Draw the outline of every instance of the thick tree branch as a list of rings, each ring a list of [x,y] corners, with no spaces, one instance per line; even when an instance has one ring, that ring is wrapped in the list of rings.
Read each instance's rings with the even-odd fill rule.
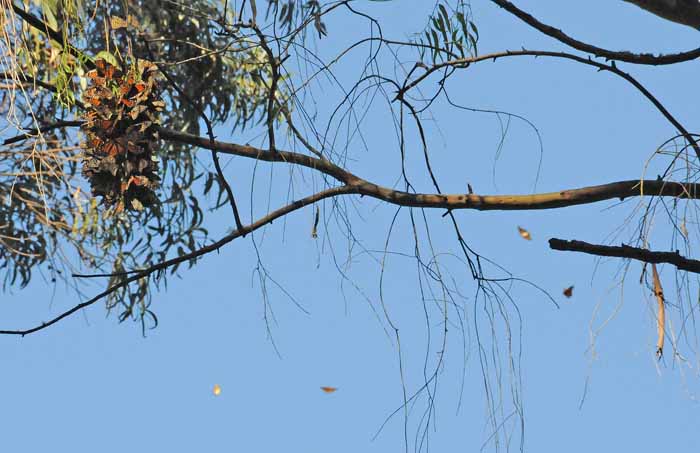
[[[328,161],[303,154],[279,150],[274,152],[250,146],[216,141],[212,143],[209,139],[167,129],[160,129],[161,138],[189,144],[208,149],[214,147],[219,152],[271,162],[282,162],[299,165],[321,172],[354,189],[354,193],[379,199],[400,206],[431,208],[488,210],[531,210],[559,208],[591,203],[611,199],[622,199],[635,196],[657,196],[700,199],[700,184],[671,182],[660,180],[631,180],[561,191],[528,195],[433,194],[423,193],[412,193],[395,190],[372,183]]]
[[[562,208],[612,199],[621,199],[640,196],[657,196],[693,199],[700,199],[700,183],[683,183],[660,180],[629,180],[546,193],[523,195],[438,194],[430,193],[412,193],[396,190],[370,182],[327,160],[299,153],[280,150],[272,151],[245,145],[218,141],[186,133],[160,127],[159,132],[161,139],[188,144],[220,153],[233,155],[270,162],[278,162],[299,165],[322,173],[331,177],[344,185],[352,188],[351,193],[368,196],[400,206],[428,208],[490,210],[533,210]],[[80,122],[67,122],[63,125],[80,125]]]
[[[580,252],[600,256],[615,257],[631,259],[649,263],[667,263],[673,265],[679,269],[694,273],[700,273],[700,261],[687,258],[679,254],[679,252],[670,252],[652,251],[622,244],[621,246],[608,246],[593,244],[576,240],[565,240],[553,238],[549,240],[550,248],[554,250]]]
[[[636,5],[656,15],[668,20],[681,24],[689,26],[700,31],[700,1],[696,0],[623,0]]]
[[[635,64],[654,65],[664,65],[673,64],[696,59],[700,56],[700,48],[685,52],[673,54],[660,55],[656,55],[645,53],[638,54],[626,51],[612,51],[588,44],[573,38],[568,35],[561,30],[541,22],[536,18],[515,6],[514,4],[506,0],[491,0],[495,3],[537,30],[569,46],[578,50],[611,60],[622,61]],[[651,1],[635,1],[635,3],[651,3]],[[658,0],[654,2],[658,4]]]

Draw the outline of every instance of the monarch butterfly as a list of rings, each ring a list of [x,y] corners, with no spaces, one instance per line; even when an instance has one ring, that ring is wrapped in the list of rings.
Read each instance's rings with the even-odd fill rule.
[[[118,143],[113,141],[109,142],[104,145],[104,149],[110,156],[114,156],[124,151],[124,147]]]
[[[122,103],[128,107],[132,107],[134,104],[134,102],[128,99],[121,99],[121,103]]]
[[[332,393],[338,390],[338,388],[334,387],[329,387],[323,386],[321,387],[320,387],[323,392],[328,393]]]
[[[518,225],[518,230],[521,237],[526,240],[531,240],[531,234],[525,229],[519,226]]]
[[[114,66],[110,65],[106,67],[105,71],[104,69],[105,78],[108,79],[112,79],[114,76],[116,70]]]
[[[566,296],[568,298],[572,297],[573,290],[574,286],[573,285],[569,287],[565,289],[564,288],[563,295]]]
[[[146,84],[142,82],[138,82],[135,86],[136,90],[140,93],[144,91],[146,88]]]
[[[221,393],[221,387],[219,384],[215,384],[213,388],[213,392],[214,396],[219,396]]]

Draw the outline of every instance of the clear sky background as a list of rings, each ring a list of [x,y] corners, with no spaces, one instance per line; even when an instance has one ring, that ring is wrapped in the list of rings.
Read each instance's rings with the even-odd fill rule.
[[[143,339],[139,325],[106,317],[102,304],[27,338],[0,337],[0,450],[9,451],[381,452],[405,451],[404,433],[412,450],[425,399],[411,407],[406,428],[403,412],[390,419],[377,439],[371,440],[384,421],[403,401],[397,345],[387,328],[378,297],[379,266],[358,248],[348,275],[367,294],[367,301],[342,279],[328,253],[329,240],[343,253],[347,243],[332,227],[319,229],[319,240],[310,238],[313,209],[301,210],[267,228],[259,250],[269,273],[308,311],[307,315],[270,284],[268,320],[254,268],[257,256],[249,238],[231,244],[175,278],[153,300],[161,324]],[[597,261],[587,256],[550,251],[548,237],[605,242],[635,206],[635,200],[619,206],[614,201],[552,211],[457,213],[468,243],[477,251],[553,294],[561,309],[528,285],[515,285],[511,292],[522,319],[508,309],[522,349],[520,372],[526,452],[655,451],[693,452],[699,448],[698,358],[686,343],[681,352],[688,362],[655,361],[656,330],[648,290],[639,285],[640,264],[634,263],[621,293],[618,261]],[[550,191],[642,177],[646,160],[674,131],[652,105],[621,79],[566,61],[525,58],[478,64],[449,81],[452,100],[474,108],[503,110],[524,116],[538,127],[544,147],[537,191]],[[514,119],[497,161],[500,125],[496,116],[458,111],[438,101],[431,112],[437,121],[427,123],[434,167],[445,192],[464,192],[468,181],[478,194],[532,193],[541,151],[534,131]],[[432,452],[478,451],[491,435],[474,328],[474,284],[457,261],[448,264],[463,294],[469,329],[466,366],[461,333],[451,326],[428,437]],[[517,5],[582,40],[607,48],[652,52],[675,52],[698,47],[700,33],[662,20],[622,1],[518,0]],[[435,343],[428,346],[424,306],[419,297],[415,260],[394,256],[388,258],[383,300],[400,333],[405,386],[410,395],[423,385],[425,354],[434,365]],[[362,123],[366,149],[353,140],[350,167],[361,176],[391,186],[400,175],[394,129],[384,104],[379,102]],[[699,131],[698,61],[667,67],[623,66],[654,92],[689,130]],[[24,328],[47,319],[81,301],[72,291],[35,280],[28,289],[0,295],[0,328]],[[565,49],[485,0],[471,2],[481,35],[481,53],[510,49]],[[358,2],[356,7],[381,19],[385,36],[402,40],[423,27],[432,3],[406,0],[382,3]],[[354,231],[368,250],[382,250],[395,208],[364,198],[355,200]],[[368,35],[368,24],[342,13],[328,17],[329,36],[321,41],[320,54],[329,59],[343,45]],[[454,233],[441,211],[427,213],[438,252],[457,252]],[[390,250],[412,254],[408,211],[401,211]],[[249,190],[248,163],[233,159],[226,169],[239,195]],[[410,144],[409,168],[420,190],[428,191],[417,142]],[[366,48],[335,69],[340,81],[356,80]],[[330,89],[317,97],[321,117],[340,97]],[[209,228],[216,237],[232,226],[229,218],[219,215]],[[669,301],[676,304],[672,269],[662,268]],[[266,195],[262,181],[258,184],[256,214],[264,211]],[[670,246],[663,227],[651,241],[658,249]],[[288,169],[278,163],[274,170],[284,194]],[[616,316],[601,330],[591,350],[591,334],[612,314]],[[531,230],[532,242],[518,237],[518,224]],[[663,166],[658,160],[647,170],[652,180]],[[575,284],[573,298],[564,300],[560,291]],[[322,393],[320,385],[340,388],[333,394]],[[439,318],[432,317],[427,325],[439,331]],[[310,187],[299,186],[294,195],[309,194]],[[99,292],[99,284],[86,287],[87,294]],[[211,394],[214,384],[221,385],[221,396]],[[616,241],[630,239],[629,228]],[[280,355],[269,340],[268,325]],[[273,209],[285,198],[272,198]],[[267,179],[269,166],[258,170]]]

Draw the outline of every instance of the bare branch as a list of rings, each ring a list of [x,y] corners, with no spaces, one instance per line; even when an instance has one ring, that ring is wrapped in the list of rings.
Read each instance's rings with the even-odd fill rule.
[[[465,68],[472,64],[484,61],[510,57],[522,56],[551,57],[565,59],[595,67],[600,71],[608,71],[624,79],[632,85],[650,101],[659,111],[683,136],[693,148],[696,154],[700,159],[700,146],[695,138],[665,107],[652,93],[631,75],[617,68],[615,64],[607,64],[564,52],[529,50],[524,49],[519,51],[507,51],[448,61],[436,64],[430,67],[422,74],[411,82],[405,85],[397,94],[397,98],[402,98],[405,93],[415,87],[430,75],[439,70],[448,67]]]
[[[700,48],[676,54],[656,55],[645,53],[638,54],[627,51],[612,51],[585,43],[569,36],[561,30],[541,22],[536,18],[515,6],[514,4],[506,0],[491,0],[495,3],[537,30],[575,49],[595,55],[610,60],[622,61],[635,64],[654,65],[668,65],[697,59],[700,55]],[[644,3],[650,3],[650,1],[645,1]],[[639,1],[635,3],[643,3]]]
[[[528,195],[431,194],[425,193],[412,193],[395,190],[372,183],[328,161],[303,154],[279,150],[273,152],[250,146],[216,141],[212,142],[206,138],[167,129],[160,129],[161,138],[194,145],[208,149],[215,149],[219,152],[271,162],[281,162],[300,165],[323,173],[354,189],[353,193],[373,197],[396,205],[429,208],[491,210],[531,210],[559,208],[591,203],[611,199],[622,199],[635,196],[656,196],[689,198],[696,199],[700,198],[700,184],[671,182],[662,180],[631,180],[554,192]]]
[[[17,335],[24,336],[44,329],[91,305],[130,283],[147,277],[156,272],[161,271],[177,264],[192,260],[217,250],[236,239],[265,225],[271,223],[276,219],[323,199],[353,192],[353,188],[346,186],[341,186],[324,190],[296,201],[274,211],[242,229],[238,229],[222,238],[218,241],[189,253],[164,261],[146,269],[137,272],[133,275],[112,286],[90,299],[73,307],[50,320],[32,328],[24,330],[0,330],[0,335]]]
[[[667,263],[673,265],[679,269],[694,273],[700,273],[700,261],[687,258],[679,254],[679,252],[670,252],[652,251],[623,244],[620,246],[607,246],[587,243],[582,241],[574,240],[569,241],[560,239],[553,238],[549,240],[550,248],[554,250],[580,252],[600,256],[616,257],[636,260],[649,263]]]

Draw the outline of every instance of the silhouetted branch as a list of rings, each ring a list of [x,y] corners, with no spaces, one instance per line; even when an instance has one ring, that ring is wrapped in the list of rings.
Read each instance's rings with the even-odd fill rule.
[[[44,329],[91,305],[118,290],[137,280],[148,277],[152,274],[186,261],[195,259],[219,249],[223,246],[244,235],[272,222],[276,219],[309,205],[330,197],[353,192],[353,188],[346,186],[342,186],[324,190],[296,201],[272,212],[242,229],[238,229],[222,238],[218,241],[189,253],[164,261],[146,269],[136,272],[131,276],[112,286],[85,302],[79,304],[48,321],[29,329],[23,330],[0,330],[0,335],[17,335],[24,336]]]
[[[700,48],[680,53],[661,55],[655,55],[647,53],[634,53],[627,51],[613,51],[588,44],[573,38],[568,35],[561,30],[541,22],[536,18],[515,6],[514,4],[506,0],[491,0],[496,4],[517,17],[532,27],[545,34],[569,46],[578,50],[611,60],[622,61],[635,64],[654,65],[668,65],[697,59],[700,55]]]
[[[623,244],[620,246],[608,246],[593,244],[576,240],[565,240],[553,238],[549,240],[550,248],[554,250],[578,252],[600,256],[616,257],[636,260],[649,263],[667,263],[673,265],[679,269],[694,273],[700,273],[700,261],[683,257],[678,251],[670,252],[652,251]]]

